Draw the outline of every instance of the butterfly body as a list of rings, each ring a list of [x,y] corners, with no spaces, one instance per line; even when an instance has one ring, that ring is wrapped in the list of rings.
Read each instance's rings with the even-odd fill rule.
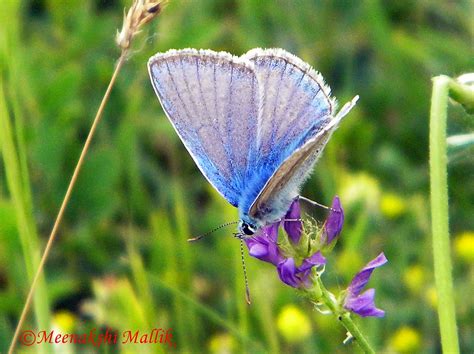
[[[236,57],[224,52],[205,50],[184,49],[156,55],[149,60],[149,70],[153,86],[165,112],[202,173],[230,204],[238,208],[241,221],[240,232],[248,235],[265,225],[278,220],[284,216],[294,198],[298,196],[301,185],[309,175],[328,140],[340,121],[355,104],[357,97],[343,107],[339,114],[334,115],[335,100],[330,97],[330,89],[325,85],[321,76],[300,59],[281,49],[253,49],[241,57]]]
[[[261,207],[258,213],[252,217],[249,214],[250,207],[264,186],[266,181],[270,178],[274,171],[271,165],[267,165],[255,170],[246,183],[241,197],[238,202],[239,214],[240,219],[250,225],[257,229],[262,226],[277,220],[285,213],[292,201],[298,194],[297,188],[289,188],[295,186],[287,186],[289,190],[282,194],[282,198],[278,202],[271,205],[265,205]]]

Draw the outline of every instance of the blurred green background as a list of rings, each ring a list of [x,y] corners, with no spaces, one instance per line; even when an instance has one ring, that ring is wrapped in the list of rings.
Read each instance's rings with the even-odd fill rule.
[[[360,103],[334,135],[310,180],[305,185],[303,195],[329,205],[335,193],[341,198],[347,217],[341,240],[331,256],[324,276],[331,290],[343,290],[359,268],[383,250],[390,262],[376,272],[369,286],[377,288],[376,305],[386,311],[386,318],[357,321],[379,352],[440,353],[430,238],[428,152],[428,116],[432,76],[443,74],[454,76],[474,70],[472,1],[308,1],[220,0],[172,1],[157,20],[145,27],[118,79],[70,203],[36,295],[36,305],[23,329],[59,328],[65,333],[87,333],[92,328],[133,329],[172,328],[176,349],[161,345],[114,346],[18,346],[19,353],[63,353],[246,352],[352,353],[357,347],[342,344],[346,333],[335,319],[316,312],[311,304],[279,281],[274,267],[246,257],[253,305],[246,306],[238,242],[231,237],[232,229],[224,229],[197,243],[189,244],[185,239],[237,218],[237,212],[216,193],[200,173],[164,115],[148,79],[146,62],[154,52],[187,47],[219,49],[239,55],[254,47],[281,47],[303,58],[321,72],[341,103],[359,93]],[[29,1],[4,0],[0,12],[0,117],[2,130],[0,176],[0,352],[5,353],[25,300],[34,267],[44,246],[91,123],[111,75],[119,51],[114,42],[115,30],[121,27],[124,7],[130,7],[130,1],[39,0]],[[466,147],[449,150],[449,194],[457,313],[462,352],[474,352],[474,202],[474,148]],[[471,133],[474,128],[473,118],[453,104],[449,110],[448,135]],[[324,211],[309,209],[307,214],[323,221]]]

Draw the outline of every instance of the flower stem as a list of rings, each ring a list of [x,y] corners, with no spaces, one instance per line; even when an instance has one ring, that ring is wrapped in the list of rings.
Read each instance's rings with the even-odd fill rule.
[[[462,105],[463,105],[467,112],[474,115],[474,89],[455,80],[449,78],[449,96],[456,101]],[[465,74],[468,75],[474,78],[474,73],[469,74]]]
[[[350,313],[341,309],[337,302],[333,297],[331,293],[325,288],[322,282],[320,277],[317,277],[316,284],[317,291],[311,293],[318,298],[312,300],[316,302],[322,302],[333,313],[346,329],[349,333],[354,339],[364,353],[368,353],[372,354],[376,352],[372,348],[367,340],[350,316]]]
[[[430,169],[432,236],[435,280],[438,298],[438,313],[442,347],[444,353],[459,353],[458,337],[457,330],[452,278],[452,266],[450,254],[447,172],[447,150],[446,131],[447,111],[449,92],[451,87],[455,99],[461,99],[466,98],[465,91],[453,80],[446,76],[438,76],[433,79],[433,86],[430,117]]]

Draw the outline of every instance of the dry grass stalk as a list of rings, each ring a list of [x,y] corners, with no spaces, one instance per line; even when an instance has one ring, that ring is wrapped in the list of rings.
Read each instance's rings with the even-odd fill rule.
[[[68,204],[78,176],[83,164],[93,137],[102,116],[113,86],[120,71],[125,61],[131,42],[135,35],[139,33],[142,26],[149,22],[161,12],[167,0],[135,0],[129,11],[125,16],[122,31],[118,32],[115,40],[121,49],[121,53],[104,96],[99,107],[80,155],[61,205],[44,251],[34,277],[24,304],[22,312],[9,347],[8,354],[13,354],[17,343],[20,332],[29,311],[38,280],[40,278],[54,242],[65,211]]]

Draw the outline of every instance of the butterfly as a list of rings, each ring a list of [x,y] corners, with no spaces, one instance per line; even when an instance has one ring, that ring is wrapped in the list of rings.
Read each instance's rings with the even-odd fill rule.
[[[251,236],[263,226],[281,220],[296,197],[304,181],[308,178],[330,137],[341,121],[358,101],[357,95],[336,114],[336,100],[330,96],[330,90],[319,73],[301,59],[282,49],[264,49],[256,48],[239,57],[223,52],[191,49],[171,50],[165,53],[158,53],[149,59],[148,68],[152,84],[166,115],[200,170],[210,183],[228,202],[239,210],[239,236]]]

